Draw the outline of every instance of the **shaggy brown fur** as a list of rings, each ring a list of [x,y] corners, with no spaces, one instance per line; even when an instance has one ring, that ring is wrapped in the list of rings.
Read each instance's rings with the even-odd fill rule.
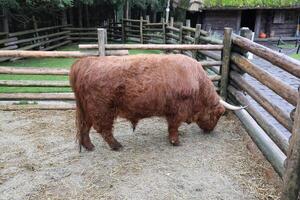
[[[213,85],[200,64],[195,60],[186,56],[180,55],[136,55],[132,56],[115,57],[115,56],[97,58],[93,57],[83,58],[77,61],[72,67],[70,74],[70,82],[75,95],[77,107],[77,136],[80,145],[84,146],[87,150],[91,150],[95,147],[91,142],[89,135],[89,131],[92,126],[100,134],[113,150],[117,150],[122,146],[114,137],[112,133],[114,120],[118,116],[128,119],[132,124],[134,129],[140,119],[155,116],[165,117],[168,123],[169,137],[171,144],[175,145],[179,145],[178,128],[183,121],[188,123],[195,122],[205,131],[212,131],[223,112],[224,114],[225,109],[219,102],[219,97],[215,90]]]

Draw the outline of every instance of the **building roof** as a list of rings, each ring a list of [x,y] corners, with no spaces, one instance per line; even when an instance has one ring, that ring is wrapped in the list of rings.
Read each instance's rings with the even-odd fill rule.
[[[190,11],[210,10],[217,9],[277,9],[296,8],[300,8],[300,0],[173,0],[173,6],[178,7],[180,7],[186,9]]]

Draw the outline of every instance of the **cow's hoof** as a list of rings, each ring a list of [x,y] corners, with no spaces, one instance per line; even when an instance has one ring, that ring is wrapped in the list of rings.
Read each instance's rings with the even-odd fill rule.
[[[88,151],[93,151],[95,147],[91,142],[87,144],[82,144],[83,147]]]
[[[180,146],[180,141],[178,140],[172,140],[171,138],[170,143],[174,146]]]
[[[120,151],[123,147],[120,143],[116,143],[111,145],[110,146],[111,150],[116,151]]]

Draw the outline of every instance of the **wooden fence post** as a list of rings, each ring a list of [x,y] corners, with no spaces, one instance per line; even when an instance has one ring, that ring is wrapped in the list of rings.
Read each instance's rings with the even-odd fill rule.
[[[186,21],[186,27],[191,27],[191,21],[192,20],[188,19]],[[188,31],[187,35],[190,36],[191,36],[191,33]]]
[[[174,25],[174,17],[171,17],[170,20],[170,26],[173,27]]]
[[[143,44],[143,18],[141,15],[140,20],[140,43]]]
[[[126,24],[126,21],[125,23],[124,19],[125,18],[121,19],[122,23],[122,43],[124,44],[126,41],[126,36],[125,33],[126,35],[125,30],[126,26],[125,28]]]
[[[200,40],[201,30],[201,24],[196,24],[195,35],[194,40],[194,44],[199,44]],[[194,52],[193,50],[193,58],[197,60],[197,56],[198,52],[196,49]]]
[[[163,44],[167,44],[166,39],[166,23],[164,18],[162,18],[162,24],[163,38]]]
[[[286,167],[283,178],[283,182],[284,184],[281,196],[281,200],[297,200],[299,196],[300,184],[300,91],[298,87],[298,97],[296,110],[294,118],[294,121],[292,134],[287,155],[287,159],[285,163]]]
[[[227,99],[227,89],[229,77],[229,71],[230,57],[232,42],[232,37],[231,39],[232,33],[232,29],[230,28],[225,28],[224,31],[223,47],[222,56],[222,63],[220,71],[221,73],[220,89],[220,93],[221,97],[225,100]]]
[[[97,30],[98,34],[98,42],[99,56],[105,56],[105,46],[107,39],[107,33],[106,29],[102,28],[98,28]]]

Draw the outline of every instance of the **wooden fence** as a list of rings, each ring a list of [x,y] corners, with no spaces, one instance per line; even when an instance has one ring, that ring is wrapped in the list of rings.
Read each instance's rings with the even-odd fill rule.
[[[0,50],[41,50],[45,51],[52,50],[70,43],[69,37],[70,31],[62,30],[67,27],[71,25],[64,25],[62,26],[58,26],[39,28],[28,30],[17,32],[9,33],[5,33],[1,34],[2,39],[0,41]],[[1,58],[0,61],[8,60],[10,58]]]
[[[236,114],[244,125],[253,140],[278,173],[283,178],[284,186],[281,200],[297,200],[299,191],[300,181],[300,100],[299,92],[253,63],[247,57],[248,51],[277,66],[296,77],[300,79],[300,62],[249,40],[250,33],[248,29],[241,30],[241,36],[233,34],[230,28],[225,28],[223,40],[214,39],[198,25],[194,28],[189,27],[189,21],[184,27],[182,23],[175,23],[171,20],[171,24],[159,23],[151,23],[143,19],[135,20],[123,19],[122,24],[106,25],[115,28],[107,31],[108,35],[113,36],[118,40],[127,41],[136,41],[142,44],[106,44],[106,30],[100,28],[96,34],[98,44],[79,45],[79,49],[86,49],[90,51],[81,51],[68,55],[64,52],[56,54],[52,52],[8,51],[0,51],[0,57],[27,57],[62,56],[82,57],[90,54],[103,56],[114,54],[126,54],[126,50],[133,49],[156,49],[166,51],[173,51],[186,54],[198,60],[209,74],[210,78],[214,83],[222,98],[248,106],[246,110],[236,111]],[[246,73],[253,77],[272,90],[295,108],[292,113],[287,113],[280,107],[275,104],[246,80],[242,74]],[[0,100],[7,100],[24,99],[31,100],[74,100],[73,93],[22,94],[0,94]],[[0,67],[0,74],[38,74],[67,75],[69,70],[53,69],[44,69]],[[291,140],[288,138],[264,117],[248,100],[248,94],[292,134]],[[0,85],[11,86],[36,86],[59,87],[68,87],[68,83],[63,81],[49,82],[15,81],[0,81]],[[74,36],[81,36],[81,34],[74,34],[70,33],[70,40],[78,40]],[[48,109],[45,106],[31,106],[33,108]],[[73,105],[66,108],[61,106],[56,109],[72,109]],[[153,40],[160,44],[144,44]],[[66,28],[62,31],[74,31],[70,28]],[[7,110],[15,109],[7,106]],[[93,53],[89,52],[94,49]]]

